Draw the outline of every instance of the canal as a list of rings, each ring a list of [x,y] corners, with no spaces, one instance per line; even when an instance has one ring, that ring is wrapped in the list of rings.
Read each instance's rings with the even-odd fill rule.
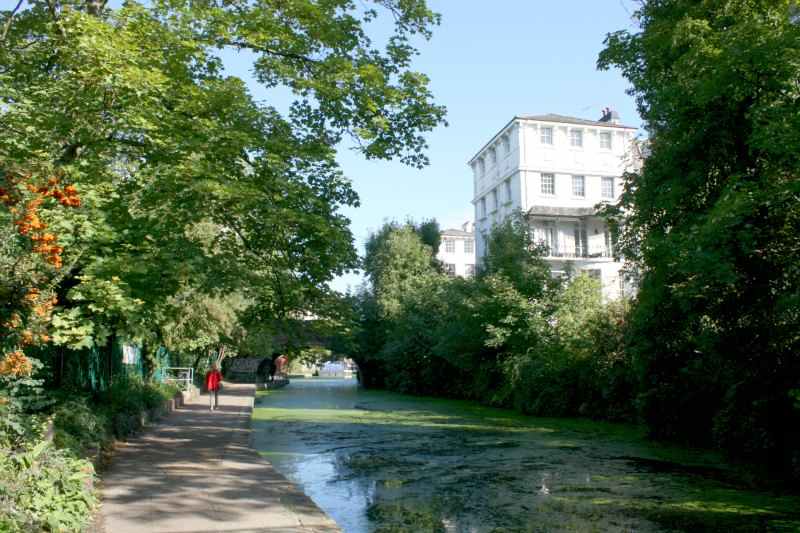
[[[711,453],[652,444],[635,427],[573,419],[546,419],[521,416],[511,411],[489,408],[470,402],[415,397],[360,389],[352,379],[299,379],[282,389],[260,393],[253,416],[254,446],[282,473],[297,484],[348,533],[426,532],[619,531],[631,532],[670,531],[800,531],[800,498],[761,488],[751,479],[746,480]]]

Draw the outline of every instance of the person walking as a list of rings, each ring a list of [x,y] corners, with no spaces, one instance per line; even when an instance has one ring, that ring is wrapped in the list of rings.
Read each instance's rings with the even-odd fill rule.
[[[222,375],[216,364],[213,364],[211,369],[207,373],[205,377],[205,386],[209,393],[210,409],[212,411],[217,408],[219,404],[218,399],[218,395],[222,379]]]
[[[270,377],[272,365],[271,358],[265,357],[259,364],[256,374],[257,374],[258,383],[262,384],[267,382]]]

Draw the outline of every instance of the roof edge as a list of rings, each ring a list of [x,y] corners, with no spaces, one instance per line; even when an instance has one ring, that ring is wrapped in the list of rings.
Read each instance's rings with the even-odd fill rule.
[[[513,123],[520,118],[518,116],[514,116],[488,141],[474,154],[472,158],[467,161],[467,165],[471,165],[472,163],[485,148],[494,142],[496,138],[500,136],[500,135]]]
[[[571,123],[532,118],[530,115],[514,115],[512,119],[507,122],[502,128],[483,145],[474,154],[466,163],[469,167],[477,159],[479,155],[502,134],[510,125],[516,121],[520,121],[524,120],[528,121],[549,123],[554,124],[569,124]],[[605,128],[603,127],[633,130],[635,131],[639,128],[618,124],[597,124],[593,125],[583,125],[587,127]]]

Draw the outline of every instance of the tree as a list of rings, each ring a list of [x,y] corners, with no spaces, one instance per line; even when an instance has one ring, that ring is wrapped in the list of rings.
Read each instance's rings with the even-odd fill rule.
[[[797,81],[800,71],[800,29],[796,4],[790,1],[730,1],[645,0],[637,14],[640,31],[610,33],[598,63],[601,68],[619,67],[628,79],[649,133],[649,155],[641,171],[628,174],[619,209],[628,215],[621,237],[624,255],[636,261],[643,275],[631,321],[628,348],[642,369],[644,414],[654,435],[717,444],[741,456],[761,460],[800,476],[800,412],[793,407],[789,391],[800,384],[800,210],[800,156],[800,114]]]
[[[404,294],[414,289],[426,275],[435,274],[432,249],[422,241],[418,232],[412,224],[400,225],[393,223],[386,223],[381,230],[370,235],[365,247],[364,270],[368,276],[382,313],[388,316],[398,311]]]
[[[486,245],[487,251],[483,266],[484,274],[488,275],[499,274],[510,280],[516,289],[526,296],[540,298],[545,295],[546,291],[557,284],[552,278],[549,265],[543,260],[544,252],[543,246],[535,242],[532,228],[521,212],[517,212],[493,228],[488,236]]]
[[[222,1],[157,0],[144,3],[128,0],[118,9],[109,9],[104,0],[28,0],[0,16],[0,174],[42,169],[31,186],[44,188],[50,175],[80,196],[80,205],[66,213],[42,204],[42,213],[58,230],[64,268],[58,278],[51,277],[58,300],[59,342],[72,346],[100,343],[114,330],[145,343],[145,352],[163,341],[162,327],[174,319],[174,306],[188,292],[213,298],[236,291],[270,317],[285,317],[312,307],[330,279],[357,263],[344,206],[357,205],[357,196],[335,162],[335,146],[349,139],[366,158],[396,158],[414,167],[426,164],[424,134],[443,122],[444,109],[433,103],[425,75],[410,70],[414,36],[428,37],[439,19],[422,0],[379,0],[358,5],[348,0]],[[286,111],[254,100],[241,79],[225,74],[220,54],[226,50],[246,51],[254,56],[253,73],[266,88],[293,95]],[[394,20],[384,44],[375,44],[366,31],[377,18]]]

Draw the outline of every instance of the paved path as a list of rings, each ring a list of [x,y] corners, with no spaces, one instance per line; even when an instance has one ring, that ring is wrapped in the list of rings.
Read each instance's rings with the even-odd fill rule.
[[[254,393],[253,385],[224,384],[219,411],[209,412],[207,396],[201,396],[173,413],[139,437],[130,440],[116,451],[111,466],[103,478],[102,522],[106,533],[249,532],[340,532],[336,524],[307,497],[249,447],[250,423]]]

